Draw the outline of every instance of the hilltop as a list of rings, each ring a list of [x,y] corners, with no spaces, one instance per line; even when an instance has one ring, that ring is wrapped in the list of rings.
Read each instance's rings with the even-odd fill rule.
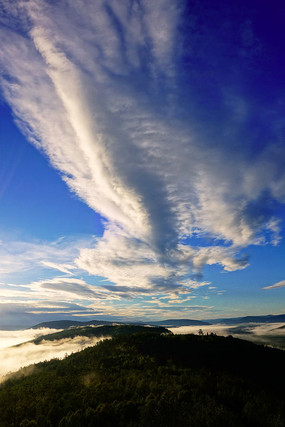
[[[162,327],[147,327],[139,325],[105,325],[93,327],[91,326],[75,327],[71,328],[58,332],[50,334],[42,335],[31,341],[38,345],[44,341],[54,341],[63,339],[72,338],[79,336],[90,337],[88,338],[95,337],[99,338],[104,337],[114,337],[120,335],[125,335],[142,332],[147,333],[169,333],[171,332]]]
[[[210,323],[205,321],[196,320],[190,319],[169,319],[165,320],[158,321],[140,322],[119,322],[98,320],[94,320],[83,322],[72,320],[63,320],[44,322],[32,326],[32,329],[48,328],[53,329],[67,329],[71,327],[95,326],[104,325],[129,324],[145,326],[145,325],[162,326],[174,327],[179,326],[183,326],[210,325]]]
[[[279,350],[268,348],[230,337],[220,337],[212,334],[203,336],[162,333],[152,328],[144,328],[143,332],[117,335],[111,340],[107,340],[64,359],[40,363],[29,368],[19,372],[0,386],[0,426],[36,426],[61,427],[74,426],[171,427],[197,427],[201,426],[238,427],[275,427],[285,425],[285,400],[283,390],[285,375],[284,369],[285,353]]]
[[[56,321],[49,321],[40,323],[33,326],[32,325],[32,329],[48,328],[53,329],[66,329],[72,327],[91,326],[91,325],[95,326],[100,325],[112,325],[114,322],[109,321],[93,320],[85,322],[83,322],[72,320],[58,320]]]

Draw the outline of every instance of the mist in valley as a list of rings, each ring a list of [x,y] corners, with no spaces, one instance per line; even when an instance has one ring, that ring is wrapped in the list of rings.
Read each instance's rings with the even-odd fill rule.
[[[196,326],[186,326],[171,328],[168,329],[175,334],[209,334],[213,333],[217,335],[224,336],[232,335],[234,337],[250,341],[255,343],[274,347],[285,350],[285,323],[249,323],[245,324],[226,325],[222,324]]]
[[[45,328],[43,329],[33,330],[33,329],[18,331],[0,331],[0,382],[6,379],[7,375],[15,372],[24,367],[37,363],[55,358],[61,359],[72,353],[80,351],[87,347],[94,346],[99,342],[106,338],[88,337],[80,336],[52,341],[44,340],[39,344],[35,344],[32,340],[43,335],[58,332],[58,330]],[[35,368],[31,367],[22,371],[23,375],[31,373]]]

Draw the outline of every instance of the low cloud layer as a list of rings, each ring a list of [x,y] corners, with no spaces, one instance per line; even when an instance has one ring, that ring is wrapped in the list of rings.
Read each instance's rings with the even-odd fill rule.
[[[25,341],[34,339],[41,335],[55,332],[55,330],[44,328],[34,330],[33,329],[18,331],[0,331],[0,382],[4,380],[7,374],[15,372],[21,368],[36,363],[54,358],[63,358],[67,355],[81,350],[87,347],[95,345],[104,338],[99,339],[95,337],[91,338],[78,336],[71,339],[63,339],[56,341],[43,341],[37,345]],[[225,336],[231,335],[243,339],[259,343],[285,348],[285,334],[284,323],[272,323],[260,324],[256,324],[216,325],[190,326],[186,326],[168,329],[175,334],[197,334],[201,329],[204,334],[209,333]],[[35,367],[31,367],[20,374],[27,375],[34,371]],[[196,311],[203,310],[203,307],[196,307]],[[12,346],[10,345],[22,344],[18,346]]]
[[[15,372],[21,368],[36,363],[54,358],[63,358],[67,355],[82,350],[87,347],[95,345],[104,338],[94,338],[80,337],[81,336],[70,339],[63,339],[56,341],[44,341],[37,345],[33,343],[24,343],[19,346],[0,349],[0,382],[4,380],[6,375],[9,373]],[[32,368],[26,372],[31,374]],[[27,335],[31,331],[25,331]],[[46,334],[47,330],[45,330]]]
[[[202,330],[204,334],[209,334],[213,333],[222,336],[227,336],[231,335],[238,338],[251,341],[256,343],[278,347],[285,349],[285,323],[260,323],[262,324],[254,323],[245,324],[223,325],[224,324],[193,326],[185,326],[174,328],[168,328],[175,334],[198,334]]]
[[[6,348],[15,345],[29,341],[30,341],[36,338],[41,335],[44,335],[56,332],[59,330],[47,328],[41,328],[39,329],[35,329],[15,330],[0,330],[0,349]]]
[[[201,274],[205,265],[218,265],[227,271],[241,270],[249,266],[249,258],[240,251],[251,244],[278,243],[281,225],[273,207],[285,201],[284,147],[281,143],[279,103],[271,99],[261,106],[242,90],[240,81],[247,82],[254,78],[251,65],[262,45],[245,16],[234,9],[231,16],[221,9],[211,11],[230,28],[234,15],[236,31],[224,38],[224,26],[216,32],[197,24],[205,15],[195,6],[189,15],[185,14],[187,3],[164,0],[138,2],[109,0],[99,2],[66,0],[62,3],[37,0],[8,2],[1,0],[2,19],[0,64],[3,71],[0,83],[5,98],[13,110],[18,125],[29,141],[45,153],[73,193],[104,218],[105,233],[90,245],[82,246],[68,259],[49,256],[37,259],[46,267],[54,268],[68,275],[76,274],[80,271],[106,278],[114,287],[101,283],[101,289],[87,285],[82,279],[55,278],[32,283],[29,287],[47,295],[56,291],[61,299],[73,294],[101,299],[112,294],[112,298],[132,297],[136,294],[161,293],[175,295],[191,292],[192,277]],[[257,118],[270,124],[270,142],[254,152],[253,148],[258,138],[255,128],[248,125]],[[199,64],[203,64],[204,76],[203,87],[196,86],[200,73]],[[267,107],[271,109],[275,108],[270,120],[266,120]],[[186,25],[191,25],[186,32],[181,31]],[[243,57],[243,67],[237,67]],[[28,258],[19,262],[30,262]],[[237,68],[239,77],[234,72]]]

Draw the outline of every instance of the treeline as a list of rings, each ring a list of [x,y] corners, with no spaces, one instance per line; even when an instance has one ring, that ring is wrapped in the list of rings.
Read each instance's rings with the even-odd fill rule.
[[[72,355],[61,361],[57,360],[37,364],[32,374],[18,379],[12,378],[0,387],[0,426],[80,427],[84,426],[161,427],[173,426],[178,427],[280,427],[285,425],[284,369],[285,355],[283,351],[264,347],[230,337],[161,334],[149,333],[138,333],[118,336]]]
[[[99,338],[104,337],[112,337],[124,334],[124,335],[136,333],[141,332],[148,332],[161,334],[162,333],[171,333],[166,328],[162,327],[147,327],[139,325],[133,325],[125,324],[123,325],[103,325],[94,327],[90,326],[80,327],[72,327],[68,329],[62,331],[44,335],[39,337],[32,341],[32,342],[36,344],[40,344],[44,341],[54,341],[62,339],[70,339],[74,338],[78,336],[82,336],[90,338],[95,337]]]

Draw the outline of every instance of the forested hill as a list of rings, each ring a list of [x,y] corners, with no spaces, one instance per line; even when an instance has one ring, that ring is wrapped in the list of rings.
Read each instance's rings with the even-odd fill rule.
[[[117,322],[98,320],[94,320],[83,322],[72,320],[61,320],[45,322],[38,324],[33,326],[32,329],[46,328],[57,329],[66,329],[71,327],[75,327],[109,325],[129,324],[136,325],[144,326],[148,325],[173,327],[178,326],[189,326],[210,325],[210,323],[205,321],[196,320],[190,319],[168,319],[166,320],[157,321],[141,322]]]
[[[74,354],[61,361],[55,360],[35,365],[32,374],[9,380],[0,387],[0,426],[26,426],[59,427],[73,426],[172,427],[200,427],[280,427],[285,425],[285,400],[284,393],[285,369],[285,352],[278,350],[264,347],[230,337],[160,334],[150,332],[120,335]]]
[[[210,325],[210,323],[205,321],[196,320],[190,319],[168,319],[166,320],[151,322],[151,325],[156,325],[168,327],[191,326],[203,326]]]
[[[131,334],[140,332],[149,333],[147,332],[160,334],[163,333],[171,333],[166,328],[162,327],[148,327],[137,325],[127,325],[106,325],[94,327],[90,326],[84,327],[74,327],[58,332],[41,336],[32,341],[36,344],[40,344],[43,341],[54,341],[62,339],[71,338],[78,336],[90,337],[95,337],[99,338],[104,337],[113,337],[118,335],[127,334]]]
[[[32,329],[46,328],[55,329],[66,329],[72,327],[91,326],[91,325],[95,326],[100,325],[112,325],[113,323],[114,322],[94,320],[86,322],[82,322],[73,320],[58,320],[56,321],[52,321],[44,322],[37,324],[32,327]]]

